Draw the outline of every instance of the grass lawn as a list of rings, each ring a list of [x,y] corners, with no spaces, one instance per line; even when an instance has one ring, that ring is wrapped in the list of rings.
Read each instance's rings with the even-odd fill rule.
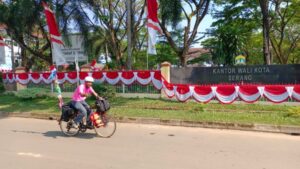
[[[113,108],[109,111],[120,117],[144,117],[166,119],[177,119],[193,121],[220,122],[245,123],[250,124],[254,123],[261,124],[286,125],[291,125],[300,126],[300,116],[292,116],[290,113],[299,112],[300,106],[269,105],[251,104],[235,104],[225,105],[217,103],[199,104],[201,103],[191,102],[181,103],[176,101],[156,99],[142,99],[134,98],[130,99],[126,98],[115,98],[110,100]],[[21,112],[44,113],[61,113],[57,107],[57,98],[52,98],[29,100],[22,100],[15,97],[16,96],[0,95],[0,112],[14,112],[16,113]],[[92,104],[93,100],[89,99],[88,102]]]

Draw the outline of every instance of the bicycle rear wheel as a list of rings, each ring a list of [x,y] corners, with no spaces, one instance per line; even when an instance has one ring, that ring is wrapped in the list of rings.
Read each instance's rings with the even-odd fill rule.
[[[74,125],[74,123],[73,119],[70,119],[70,120],[66,122],[66,121],[61,120],[59,123],[61,131],[66,135],[69,136],[74,136],[78,134],[79,133],[79,129],[78,128],[74,128],[73,123]]]
[[[110,137],[115,133],[116,129],[116,123],[115,118],[111,115],[106,113],[102,115],[101,116],[102,123],[99,127],[95,126],[94,125],[94,129],[97,135],[101,137],[108,138]]]

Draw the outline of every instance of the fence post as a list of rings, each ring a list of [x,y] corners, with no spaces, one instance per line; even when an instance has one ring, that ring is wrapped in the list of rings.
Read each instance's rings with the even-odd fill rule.
[[[18,82],[16,82],[16,90],[18,91],[24,89],[28,88],[27,87],[27,85],[24,85]],[[26,73],[26,68],[24,67],[17,67],[15,70],[16,75],[18,73]]]
[[[170,71],[171,65],[170,63],[165,61],[166,62],[161,63],[161,67],[160,71],[161,69],[161,74],[164,79],[168,82],[170,83]],[[161,90],[161,98],[167,98],[167,95],[165,94],[163,90]]]

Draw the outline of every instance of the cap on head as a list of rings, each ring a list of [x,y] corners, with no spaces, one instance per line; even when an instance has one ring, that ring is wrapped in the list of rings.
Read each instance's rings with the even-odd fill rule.
[[[85,77],[85,82],[94,82],[94,78],[90,76],[86,76],[88,77]]]

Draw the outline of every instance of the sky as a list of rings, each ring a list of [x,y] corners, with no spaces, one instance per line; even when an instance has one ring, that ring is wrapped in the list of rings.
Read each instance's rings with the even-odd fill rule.
[[[207,15],[206,15],[200,24],[198,30],[198,32],[206,32],[206,30],[210,28],[212,23],[214,22],[214,21],[211,15],[209,14]],[[194,46],[197,47],[201,47],[201,41],[202,41],[208,38],[208,36],[207,36],[201,40],[200,39],[200,43]]]

